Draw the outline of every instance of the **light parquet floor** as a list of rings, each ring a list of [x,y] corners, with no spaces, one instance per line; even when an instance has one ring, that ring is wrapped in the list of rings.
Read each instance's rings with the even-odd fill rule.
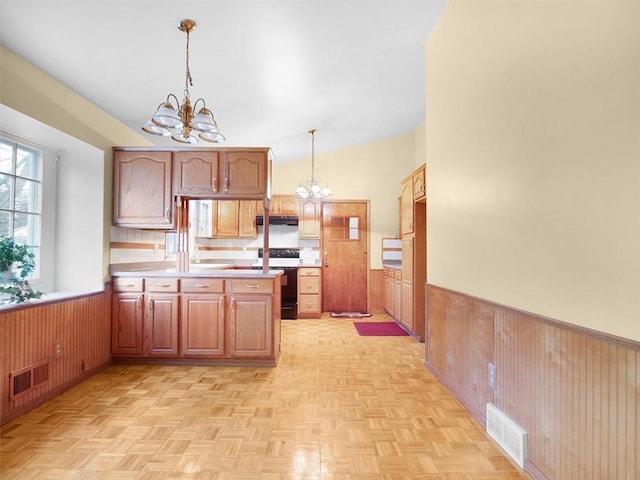
[[[424,345],[409,337],[362,337],[357,334],[350,319],[325,317],[318,320],[282,321],[282,354],[277,367],[131,366],[115,365],[0,429],[0,479],[47,479],[152,480],[160,479],[307,480],[508,480],[529,478],[492,442],[483,429],[423,366]],[[389,321],[385,314],[365,320]]]

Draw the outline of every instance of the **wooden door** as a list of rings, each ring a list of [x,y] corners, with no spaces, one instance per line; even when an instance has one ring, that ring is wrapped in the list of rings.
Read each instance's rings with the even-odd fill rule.
[[[368,248],[368,201],[324,201],[322,209],[322,273],[323,311],[338,312],[368,312],[368,267],[369,263]]]
[[[145,295],[146,304],[144,319],[145,354],[149,355],[172,356],[178,356],[178,294],[154,294]]]
[[[299,232],[299,238],[304,239],[316,239],[320,238],[320,218],[321,202],[316,199],[305,199],[300,201]]]
[[[229,354],[234,357],[270,357],[273,353],[272,308],[272,295],[233,294],[229,300]]]
[[[180,351],[182,356],[200,356],[208,357],[221,356],[225,353],[224,349],[225,339],[225,325],[224,321],[225,311],[225,296],[221,294],[183,294],[181,298],[181,311],[180,326],[181,330],[180,341]]]
[[[214,202],[214,216],[213,223],[214,227],[213,236],[219,238],[238,238],[239,218],[239,200],[219,200]]]

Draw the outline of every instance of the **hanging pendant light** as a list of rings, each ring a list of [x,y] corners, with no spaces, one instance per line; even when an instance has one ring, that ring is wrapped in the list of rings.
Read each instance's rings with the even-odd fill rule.
[[[303,199],[310,198],[315,198],[320,199],[332,195],[332,193],[327,186],[321,187],[315,176],[315,158],[314,150],[316,129],[312,129],[308,131],[312,137],[312,168],[310,180],[301,181],[295,192],[297,196]]]
[[[178,29],[186,34],[186,68],[184,98],[181,104],[175,94],[169,94],[165,102],[159,105],[156,112],[146,124],[142,126],[142,130],[148,133],[163,136],[170,136],[174,141],[191,144],[198,143],[199,139],[209,142],[218,143],[225,141],[225,137],[218,131],[218,127],[211,110],[206,107],[204,99],[198,98],[192,106],[190,99],[189,86],[193,86],[189,63],[189,47],[190,33],[196,26],[195,20],[185,19],[180,22]],[[198,111],[197,107],[201,101],[202,105]]]

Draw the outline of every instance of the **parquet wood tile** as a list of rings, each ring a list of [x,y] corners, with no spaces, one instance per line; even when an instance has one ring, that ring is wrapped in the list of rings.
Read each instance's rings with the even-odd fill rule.
[[[349,319],[334,319],[328,316],[313,320],[284,321],[282,325],[282,354],[277,367],[115,365],[0,429],[0,478],[8,480],[52,479],[133,480],[192,479],[223,480],[507,480],[529,479],[489,438],[483,429],[423,366],[424,346],[410,337],[360,337]],[[388,321],[387,315],[376,315],[371,320]]]

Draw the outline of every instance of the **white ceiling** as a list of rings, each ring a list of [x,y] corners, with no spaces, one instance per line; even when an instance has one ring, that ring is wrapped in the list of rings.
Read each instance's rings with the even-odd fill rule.
[[[170,92],[182,100],[185,81],[185,35],[176,28],[182,18],[192,18],[198,25],[191,35],[190,62],[192,78],[191,99],[203,97],[215,116],[227,146],[272,146],[277,163],[309,157],[311,146],[310,128],[316,128],[316,154],[412,131],[424,119],[424,44],[446,5],[446,0],[127,0],[0,0],[0,39],[5,46],[94,103],[125,124],[138,131]],[[176,145],[166,138],[140,133],[157,145]]]

